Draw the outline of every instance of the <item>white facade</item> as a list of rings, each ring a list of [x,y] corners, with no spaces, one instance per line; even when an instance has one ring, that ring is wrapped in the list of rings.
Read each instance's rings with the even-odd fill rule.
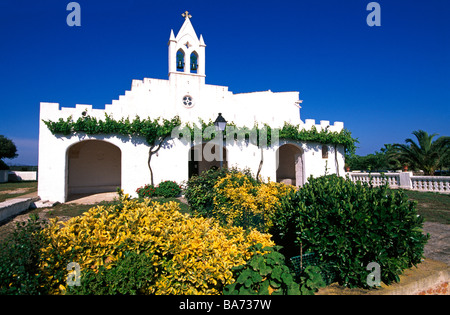
[[[285,122],[302,125],[306,130],[314,126],[320,131],[323,127],[336,132],[343,130],[343,123],[337,122],[332,125],[326,120],[316,125],[314,120],[300,121],[300,108],[299,92],[286,92],[276,93],[270,91],[234,94],[225,86],[209,85],[205,83],[205,43],[202,36],[197,36],[190,20],[190,16],[186,14],[184,23],[176,37],[172,30],[168,42],[169,80],[151,79],[133,80],[131,89],[101,110],[93,109],[91,105],[78,105],[74,108],[60,108],[59,103],[40,103],[39,165],[38,193],[42,200],[65,202],[70,194],[107,191],[117,187],[134,196],[137,187],[150,183],[150,172],[147,165],[149,148],[144,139],[129,139],[125,137],[105,135],[91,136],[80,134],[69,137],[53,135],[42,120],[54,121],[72,116],[75,121],[84,113],[102,120],[106,113],[115,119],[140,117],[163,118],[171,119],[178,114],[182,123],[198,123],[199,118],[206,121],[215,120],[219,112],[228,121],[240,126],[253,127],[255,123],[268,124],[273,128],[282,127]],[[264,162],[260,173],[263,178],[302,185],[310,175],[319,176],[326,172],[344,174],[344,148],[340,145],[334,153],[334,146],[329,145],[324,148],[320,143],[281,141],[277,144],[261,149],[244,141],[226,143],[226,165],[242,168],[248,167],[256,174],[263,154]],[[192,145],[179,139],[169,139],[151,160],[155,185],[164,180],[174,180],[179,183],[188,179],[194,168],[197,172],[219,164],[215,162],[207,163],[201,161],[195,165],[189,162]],[[278,159],[278,149],[287,144],[282,150]],[[88,140],[98,141],[84,144],[79,143]],[[322,155],[323,148],[328,151],[328,155]]]

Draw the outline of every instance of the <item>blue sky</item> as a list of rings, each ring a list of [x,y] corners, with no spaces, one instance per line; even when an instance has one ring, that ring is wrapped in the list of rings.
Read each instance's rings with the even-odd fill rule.
[[[57,102],[66,107],[73,107],[77,104],[93,104],[94,108],[102,108],[130,88],[132,79],[153,78],[167,79],[167,45],[171,28],[176,34],[184,20],[180,14],[187,9],[192,15],[192,23],[198,35],[202,33],[206,44],[206,83],[227,86],[235,93],[268,90],[277,91],[299,91],[302,101],[301,119],[342,121],[359,141],[357,154],[364,155],[380,149],[386,143],[403,143],[413,130],[423,129],[427,132],[450,136],[450,0],[408,1],[401,0],[377,1],[381,8],[381,27],[369,27],[366,22],[368,0],[276,1],[143,1],[81,0],[81,27],[69,27],[66,23],[68,0],[25,1],[19,0],[0,0],[0,133],[13,140],[18,148],[19,157],[6,163],[37,165],[39,124],[39,102]]]

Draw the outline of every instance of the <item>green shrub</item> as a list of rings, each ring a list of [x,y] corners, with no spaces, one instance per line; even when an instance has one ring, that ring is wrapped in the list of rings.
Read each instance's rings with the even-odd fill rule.
[[[294,255],[299,253],[301,245],[303,253],[312,252],[318,253],[324,263],[333,263],[336,269],[337,279],[340,284],[351,287],[367,287],[366,279],[369,272],[365,267],[371,262],[377,262],[381,268],[381,280],[387,284],[399,280],[399,275],[407,268],[420,263],[428,236],[422,235],[423,217],[418,216],[414,203],[409,202],[402,191],[388,189],[387,185],[379,187],[372,187],[368,184],[354,183],[350,180],[333,175],[310,179],[298,192],[288,194],[280,200],[276,213],[272,233],[277,244],[286,247],[285,254]]]
[[[207,218],[212,217],[212,211],[214,207],[213,203],[215,194],[214,190],[214,186],[218,180],[226,176],[230,171],[225,168],[220,169],[211,169],[203,172],[198,176],[194,176],[189,179],[186,185],[185,197],[188,202],[192,212],[196,215],[202,216]]]
[[[160,196],[167,198],[179,196],[181,193],[181,188],[176,182],[172,181],[166,181],[162,182],[157,186],[156,191],[157,195]]]
[[[262,244],[258,244],[253,247],[253,256],[246,264],[233,268],[235,281],[233,284],[227,285],[224,289],[224,295],[287,295],[313,295],[320,288],[326,286],[320,273],[320,269],[315,266],[308,266],[302,273],[300,277],[296,277],[294,273],[289,269],[285,263],[285,257],[279,252],[280,246],[268,247],[262,248]]]
[[[163,181],[156,187],[150,184],[138,188],[136,191],[138,194],[139,198],[163,197],[167,198],[180,196],[181,192],[181,188],[176,182],[172,181]]]
[[[300,294],[299,284],[295,282],[293,274],[285,264],[285,258],[282,254],[278,252],[279,246],[263,248],[261,244],[256,244],[253,249],[253,255],[251,259],[244,264],[233,268],[233,273],[236,280],[234,283],[226,286],[223,293],[226,295],[280,295],[287,294],[291,295]]]
[[[28,295],[43,294],[47,293],[46,288],[41,286],[45,280],[39,269],[40,257],[40,249],[45,243],[45,238],[39,233],[42,229],[42,223],[37,216],[30,216],[27,222],[18,222],[15,230],[12,235],[5,240],[0,246],[0,294]]]
[[[79,286],[68,286],[66,294],[81,295],[115,295],[119,294],[124,295],[129,295],[148,294],[151,286],[157,279],[155,272],[156,271],[151,262],[151,257],[144,253],[138,254],[135,252],[125,252],[123,258],[119,260],[117,264],[109,269],[102,265],[97,271],[89,269],[83,273]]]
[[[321,275],[321,271],[319,267],[315,266],[307,266],[299,279],[300,285],[300,291],[302,295],[312,295],[317,292],[319,288],[327,286]]]
[[[139,187],[136,191],[138,194],[139,198],[144,198],[146,197],[151,198],[156,196],[157,194],[156,188],[152,185],[150,184],[148,184],[142,187]]]

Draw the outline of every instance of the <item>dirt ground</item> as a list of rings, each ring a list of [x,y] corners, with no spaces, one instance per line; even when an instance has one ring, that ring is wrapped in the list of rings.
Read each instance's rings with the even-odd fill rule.
[[[400,276],[400,283],[392,283],[388,286],[382,282],[380,287],[369,289],[355,288],[351,289],[346,287],[340,286],[337,282],[323,288],[319,289],[318,295],[449,295],[448,284],[449,274],[448,265],[442,262],[430,259],[426,259],[415,267],[405,270]]]
[[[115,197],[116,199],[118,196],[117,192],[108,192],[104,193],[100,193],[92,195],[93,194],[84,194],[72,195],[66,203],[71,204],[93,204],[98,203],[104,201],[113,201]]]
[[[430,234],[430,238],[425,246],[424,251],[424,257],[444,262],[450,266],[450,225],[443,224],[431,222],[424,222],[424,232]]]

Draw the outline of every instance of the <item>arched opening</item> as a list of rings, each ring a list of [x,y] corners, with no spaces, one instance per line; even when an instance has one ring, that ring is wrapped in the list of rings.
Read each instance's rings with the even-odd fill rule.
[[[90,194],[106,192],[114,192],[119,187],[121,187],[121,150],[116,146],[107,142],[99,140],[87,140],[75,144],[68,149],[67,154],[68,169],[67,176],[67,190],[68,196],[76,194]]]
[[[198,55],[195,51],[191,53],[190,58],[190,72],[193,73],[197,73],[198,69]]]
[[[185,54],[183,50],[181,49],[180,48],[177,52],[176,57],[176,67],[177,71],[179,71],[184,72],[185,62]]]
[[[301,186],[304,184],[302,150],[295,145],[289,144],[285,144],[280,147],[277,151],[277,162],[276,181],[297,186]]]
[[[197,145],[192,147],[189,152],[189,159],[188,157],[189,165],[189,178],[195,175],[199,175],[203,172],[213,168],[228,167],[227,155],[227,151],[225,147],[208,142],[201,145]],[[220,154],[220,147],[222,150],[222,154]]]

